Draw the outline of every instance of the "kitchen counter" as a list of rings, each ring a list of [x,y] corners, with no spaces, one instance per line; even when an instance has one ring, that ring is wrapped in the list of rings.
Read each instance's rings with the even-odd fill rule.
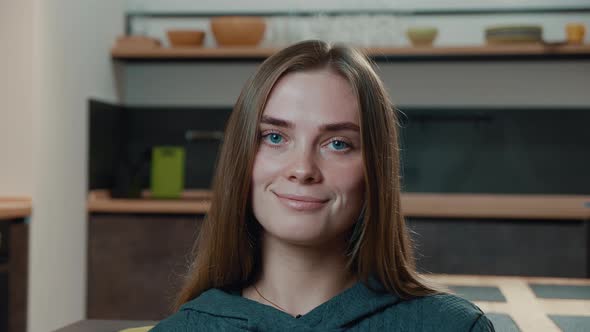
[[[545,219],[568,220],[590,220],[590,196],[578,195],[509,194],[456,194],[402,193],[402,209],[405,216],[410,217],[441,218],[470,218],[477,219],[481,218],[514,219]]]
[[[418,193],[403,193],[401,198],[403,214],[407,217],[436,218],[467,218],[534,219],[585,220],[590,220],[590,196],[574,195],[516,195],[494,194],[440,194]],[[181,198],[168,200],[150,198],[149,192],[144,192],[142,199],[119,199],[111,198],[107,190],[97,190],[89,192],[88,201],[88,212],[93,213],[130,213],[163,214],[206,214],[211,204],[210,200],[212,193],[207,190],[191,190],[184,192]]]
[[[31,213],[32,207],[31,199],[23,197],[18,198],[6,197],[0,197],[0,219],[15,219],[28,217]]]
[[[143,191],[142,198],[130,199],[112,198],[107,190],[94,190],[89,193],[87,205],[88,212],[93,213],[129,213],[152,214],[205,214],[209,209],[211,192],[206,190],[190,190],[183,192],[180,199],[152,199],[148,191]]]

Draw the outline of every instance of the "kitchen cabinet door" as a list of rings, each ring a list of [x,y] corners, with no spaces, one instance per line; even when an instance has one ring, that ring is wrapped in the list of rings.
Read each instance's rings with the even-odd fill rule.
[[[182,278],[192,258],[192,248],[202,220],[202,216],[190,215],[144,215],[122,214],[92,214],[89,218],[88,246],[87,319],[155,320],[159,320],[169,315],[174,298],[182,283]]]

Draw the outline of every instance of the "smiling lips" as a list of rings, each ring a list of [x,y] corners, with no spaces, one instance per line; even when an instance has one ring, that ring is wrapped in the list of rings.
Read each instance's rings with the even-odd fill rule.
[[[299,211],[307,211],[316,210],[321,208],[330,200],[326,199],[321,199],[313,197],[307,196],[294,195],[282,194],[274,193],[284,205],[292,209]]]

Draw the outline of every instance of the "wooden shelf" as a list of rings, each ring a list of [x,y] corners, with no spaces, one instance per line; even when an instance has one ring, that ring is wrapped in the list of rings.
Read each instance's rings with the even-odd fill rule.
[[[365,48],[363,49],[370,57],[466,57],[507,56],[545,56],[590,55],[590,44],[578,45],[527,44],[520,45],[493,45],[450,47],[393,47]],[[278,48],[236,47],[210,48],[197,47],[193,48],[170,48],[114,47],[111,51],[112,58],[121,60],[194,59],[214,59],[249,58],[256,59],[265,58],[277,52]]]
[[[443,194],[403,193],[402,198],[402,213],[407,217],[440,218],[462,218],[527,219],[555,219],[578,220],[590,220],[590,196],[542,195],[502,195],[480,194]],[[204,214],[209,210],[211,193],[207,191],[186,191],[181,199],[173,200],[162,200],[150,199],[148,193],[144,193],[144,199],[112,199],[104,189],[90,192],[88,200],[88,212],[119,213],[188,214]]]
[[[11,219],[24,218],[30,216],[32,208],[31,198],[16,198],[0,197],[0,219]]]
[[[408,217],[459,218],[485,218],[508,219],[567,219],[590,220],[590,196],[570,195],[509,195],[487,194],[436,194],[414,193],[403,193],[402,198],[402,213]]]

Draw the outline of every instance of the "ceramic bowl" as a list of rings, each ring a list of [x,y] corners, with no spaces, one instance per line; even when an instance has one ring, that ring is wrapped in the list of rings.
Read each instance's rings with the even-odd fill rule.
[[[204,35],[205,37],[205,32],[200,30],[168,30],[167,34],[171,47],[198,47],[203,45]]]
[[[438,34],[437,28],[433,27],[428,27],[412,27],[407,29],[406,34],[408,38],[411,42],[413,46],[431,46]]]
[[[255,46],[260,43],[264,36],[266,25],[264,19],[260,17],[240,16],[229,16],[225,17],[213,17],[210,22],[213,34],[219,46]]]

